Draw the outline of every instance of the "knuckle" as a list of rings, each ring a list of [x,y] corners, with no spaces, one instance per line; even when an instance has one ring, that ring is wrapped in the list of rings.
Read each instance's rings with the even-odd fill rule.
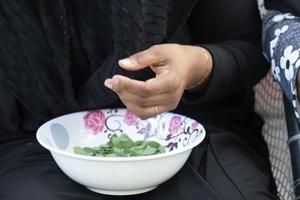
[[[141,90],[139,93],[139,96],[142,98],[147,98],[148,96],[147,92],[145,90]]]
[[[134,101],[137,106],[142,106],[144,104],[144,100],[141,98],[135,98],[135,100]]]
[[[143,89],[143,92],[140,94],[142,94],[144,98],[151,96],[153,93],[153,88],[148,84],[146,84]]]
[[[150,102],[149,102],[148,98],[143,98],[145,99],[141,99],[139,103],[141,104],[138,104],[142,107],[145,107],[149,105],[150,104],[152,103]]]
[[[146,95],[150,95],[153,91],[152,87],[151,87],[149,84],[145,86],[145,93]]]
[[[154,45],[150,48],[150,52],[151,52],[149,55],[151,59],[152,59],[155,64],[160,64],[165,63],[166,57],[164,53],[164,45]]]
[[[143,65],[145,62],[145,55],[141,53],[139,53],[135,55],[129,58],[131,58],[131,59],[136,61],[138,63]]]

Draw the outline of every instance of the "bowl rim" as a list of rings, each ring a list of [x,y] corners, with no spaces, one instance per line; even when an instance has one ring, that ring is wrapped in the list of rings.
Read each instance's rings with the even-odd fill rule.
[[[124,162],[139,161],[150,160],[162,158],[171,156],[176,155],[189,150],[200,144],[205,139],[206,135],[206,131],[202,124],[197,121],[200,127],[203,131],[200,137],[198,138],[191,144],[175,150],[168,152],[145,156],[123,157],[98,157],[81,155],[64,151],[50,146],[43,142],[41,138],[42,132],[41,134],[41,129],[52,121],[62,117],[67,117],[65,116],[81,113],[87,112],[90,110],[85,110],[87,111],[83,111],[75,112],[59,116],[52,119],[46,122],[39,127],[36,133],[36,138],[40,145],[42,146],[51,152],[51,154],[54,153],[69,157],[70,157],[83,160],[96,161],[120,162],[120,161]],[[183,115],[171,112],[167,112],[167,113],[174,114],[185,117],[187,117]],[[122,109],[126,110],[126,108],[116,108],[119,109],[117,110]],[[109,110],[107,109],[97,109],[100,110]],[[190,119],[195,120],[189,117],[188,117]]]

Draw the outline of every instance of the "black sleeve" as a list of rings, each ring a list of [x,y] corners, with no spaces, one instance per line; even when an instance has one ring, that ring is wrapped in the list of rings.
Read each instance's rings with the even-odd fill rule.
[[[213,60],[213,68],[212,73],[204,91],[196,93],[186,92],[184,99],[190,104],[220,99],[225,98],[252,88],[257,82],[265,76],[269,68],[269,66],[262,54],[261,45],[261,21],[257,6],[256,1],[248,0],[241,1],[237,0],[231,0],[223,1],[211,0],[204,3],[199,3],[196,8],[190,22],[194,42],[207,49],[211,53]]]
[[[10,130],[12,131],[16,130],[19,125],[21,120],[19,115],[18,108],[18,103],[16,98],[13,93],[10,89],[6,87],[0,82],[0,94],[1,92],[0,99],[0,129]]]
[[[81,107],[86,108],[84,107],[89,107],[93,106],[99,108],[107,106],[109,104],[118,100],[118,96],[112,91],[104,86],[104,82],[106,78],[112,78],[109,76],[112,76],[112,72],[107,70],[109,69],[113,69],[116,67],[112,60],[108,59],[101,67],[91,75],[88,79],[80,88],[78,92],[77,97]],[[102,66],[105,65],[107,66]]]

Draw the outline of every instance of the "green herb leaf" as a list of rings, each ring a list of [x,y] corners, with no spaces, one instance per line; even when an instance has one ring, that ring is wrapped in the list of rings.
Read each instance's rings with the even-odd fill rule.
[[[107,144],[106,144],[96,147],[90,148],[92,147],[74,147],[73,151],[76,154],[84,155],[88,156],[111,157],[122,157],[139,156],[143,156],[152,155],[165,152],[165,147],[154,141],[137,141],[135,142],[129,138],[126,134],[123,134],[119,136],[115,134],[111,136],[111,137]]]

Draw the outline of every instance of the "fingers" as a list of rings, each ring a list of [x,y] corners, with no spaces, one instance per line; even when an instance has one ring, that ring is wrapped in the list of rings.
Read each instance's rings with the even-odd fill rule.
[[[160,113],[169,111],[175,109],[178,105],[181,94],[177,94],[176,92],[160,94],[158,95],[146,97],[147,98],[143,97],[128,92],[120,94],[119,93],[119,97],[123,103],[128,109],[130,111],[135,114],[142,119],[144,119],[155,116],[156,114],[156,110],[154,110],[157,105],[158,108],[158,112]]]
[[[157,66],[161,64],[164,60],[164,58],[162,54],[161,53],[159,45],[158,46],[154,46],[148,49],[135,54],[130,56],[130,57],[123,59],[119,61],[119,65],[123,68],[131,71],[138,70],[145,68],[149,66]]]
[[[142,119],[144,119],[155,116],[156,114],[155,106],[158,106],[159,112],[160,113],[172,110],[176,108],[183,92],[176,86],[167,86],[172,82],[166,78],[156,78],[150,79],[146,82],[134,80],[120,75],[116,75],[111,79],[107,79],[104,84],[117,93],[121,100],[128,109]]]
[[[178,95],[171,93],[173,94],[166,93],[158,95],[147,97],[148,98],[138,96],[134,94],[130,93],[126,93],[125,95],[119,95],[120,99],[126,104],[126,102],[129,102],[135,105],[142,107],[146,107],[158,105],[167,104],[173,105],[177,105],[178,101],[177,97]]]
[[[158,77],[150,79],[146,81],[140,81],[128,78],[128,77],[123,76],[119,75],[115,75],[112,79],[107,79],[104,84],[115,92],[120,95],[123,96],[129,93],[142,97],[148,97],[157,95],[167,93],[176,89],[179,82],[175,80],[171,80],[170,77]]]
[[[145,119],[156,116],[157,115],[155,106],[142,107],[131,104],[128,104],[126,105],[128,110],[133,113],[140,118],[144,120]],[[157,105],[157,108],[158,114],[172,110],[174,109],[169,105],[163,104],[165,105]]]
[[[114,78],[108,79],[106,79],[104,83],[105,86],[111,89],[118,94],[120,94],[127,90],[130,91],[134,91],[134,93],[139,94],[145,93],[145,91],[150,91],[150,89],[145,83],[145,82],[132,79],[129,78],[124,76],[118,75],[116,75],[112,77]]]

